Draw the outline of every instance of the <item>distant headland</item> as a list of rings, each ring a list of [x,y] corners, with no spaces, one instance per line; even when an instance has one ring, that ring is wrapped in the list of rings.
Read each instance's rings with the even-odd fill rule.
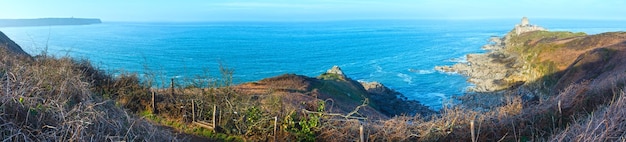
[[[94,18],[75,18],[71,17],[73,18],[48,18],[26,19],[0,19],[0,27],[14,27],[35,26],[47,26],[66,25],[82,25],[97,24],[102,23],[100,19]]]

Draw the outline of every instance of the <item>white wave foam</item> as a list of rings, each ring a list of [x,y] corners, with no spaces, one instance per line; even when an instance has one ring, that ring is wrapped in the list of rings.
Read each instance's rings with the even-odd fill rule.
[[[378,65],[373,65],[376,70],[377,73],[383,73],[384,72],[382,67]]]
[[[412,84],[412,77],[406,74],[400,73],[398,73],[397,76],[403,79],[403,81],[409,83],[407,84]]]
[[[450,72],[442,71],[438,70],[437,72],[448,75],[461,75],[459,73],[455,72]]]
[[[435,72],[435,70],[422,70],[408,69],[408,71],[413,72],[419,74],[430,74]]]
[[[447,62],[462,63],[467,63],[468,61],[467,62],[467,57],[465,56],[461,56],[463,57],[453,58],[446,60]]]
[[[373,77],[377,75],[383,74],[386,72],[384,72],[382,67],[380,65],[374,64],[371,66],[375,68],[375,72],[370,73],[370,77]]]
[[[361,82],[365,83],[372,82],[364,79],[358,79],[357,82],[358,82],[362,83]]]
[[[430,97],[435,98],[435,97],[439,98],[443,100],[447,98],[445,95],[446,94],[440,93],[427,93],[426,95]]]
[[[448,105],[452,102],[447,102],[451,99],[449,98],[444,94],[442,93],[427,93],[426,96],[428,96],[430,98],[438,98],[439,102],[439,103],[436,104],[443,105]]]

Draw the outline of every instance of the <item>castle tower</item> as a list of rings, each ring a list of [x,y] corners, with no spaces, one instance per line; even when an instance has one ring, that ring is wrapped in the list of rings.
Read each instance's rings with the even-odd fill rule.
[[[529,26],[529,21],[527,17],[523,17],[521,21],[521,25],[519,25],[524,27],[525,26]]]

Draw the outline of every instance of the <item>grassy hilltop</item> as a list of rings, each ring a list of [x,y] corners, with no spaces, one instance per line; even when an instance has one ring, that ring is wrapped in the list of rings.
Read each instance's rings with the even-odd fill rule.
[[[95,67],[88,61],[66,57],[36,56],[17,54],[5,43],[0,44],[0,139],[15,141],[200,141],[206,140],[221,141],[359,141],[361,131],[366,141],[622,141],[626,139],[626,96],[624,89],[626,82],[626,32],[616,32],[591,35],[580,33],[541,31],[533,31],[520,34],[507,34],[504,49],[496,53],[486,53],[493,55],[488,62],[500,64],[510,70],[496,85],[503,87],[494,91],[468,95],[463,98],[464,104],[484,104],[483,95],[500,103],[478,109],[469,105],[447,107],[435,113],[417,102],[403,99],[401,94],[379,84],[357,82],[334,70],[316,77],[288,74],[243,84],[232,84],[232,75],[234,71],[226,67],[220,67],[221,76],[200,76],[196,78],[174,80],[174,85],[162,88],[152,88],[152,83],[157,79],[152,72],[141,78],[133,73],[114,76]],[[197,124],[199,122],[214,122],[212,130]]]

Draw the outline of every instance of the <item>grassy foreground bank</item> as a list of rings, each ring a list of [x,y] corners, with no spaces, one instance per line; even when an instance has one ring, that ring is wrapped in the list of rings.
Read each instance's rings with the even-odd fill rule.
[[[362,92],[353,82],[330,75],[313,78],[295,75],[286,75],[247,84],[238,85],[232,84],[232,69],[220,68],[222,75],[215,77],[206,76],[198,79],[178,80],[173,88],[153,89],[151,83],[154,77],[141,78],[132,73],[113,76],[91,65],[89,61],[41,55],[33,58],[13,54],[0,47],[0,139],[14,141],[181,141],[201,140],[230,141],[358,141],[362,139],[369,141],[584,141],[623,141],[625,137],[626,115],[624,87],[626,75],[622,58],[625,46],[618,44],[605,50],[586,48],[572,67],[558,68],[545,74],[555,76],[548,79],[558,81],[542,87],[543,80],[528,82],[528,87],[539,86],[543,89],[557,86],[561,88],[532,103],[523,102],[521,96],[504,97],[505,103],[489,110],[483,111],[457,107],[448,107],[431,116],[381,115],[377,109],[381,107],[370,95]],[[526,35],[534,38],[520,42],[526,47],[536,47],[531,40],[542,44],[569,41],[600,40],[595,37],[559,40],[559,37],[549,37]],[[213,130],[195,126],[194,121],[210,121],[217,119]],[[580,78],[580,71],[593,71],[594,74],[569,82],[562,81]],[[551,51],[560,51],[568,46],[549,46]],[[534,61],[548,61],[554,58],[542,58]],[[600,62],[603,70],[596,70],[597,66]],[[535,57],[552,57],[544,54]],[[214,107],[218,108],[214,117]]]

